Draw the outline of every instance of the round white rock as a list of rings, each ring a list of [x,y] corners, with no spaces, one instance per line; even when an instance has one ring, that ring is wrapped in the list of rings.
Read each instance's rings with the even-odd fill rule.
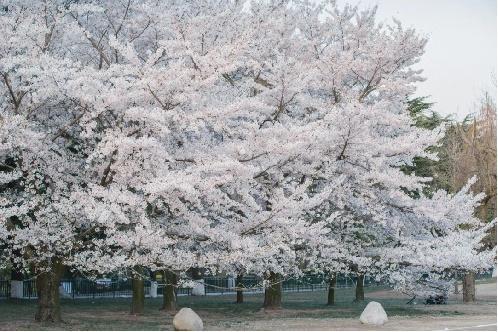
[[[368,304],[363,311],[360,317],[360,322],[364,324],[375,325],[382,325],[388,321],[387,315],[381,304],[373,301],[368,303]]]
[[[201,319],[192,309],[188,308],[183,308],[173,317],[173,326],[176,331],[203,331],[203,323]]]

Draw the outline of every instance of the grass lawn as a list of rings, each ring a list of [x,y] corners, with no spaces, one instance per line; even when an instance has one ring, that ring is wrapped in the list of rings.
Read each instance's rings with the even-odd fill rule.
[[[256,320],[277,319],[282,320],[300,318],[306,319],[323,318],[358,318],[367,302],[376,298],[369,298],[369,294],[380,288],[368,288],[366,294],[366,301],[362,303],[353,303],[353,289],[338,289],[337,294],[337,304],[333,306],[326,306],[326,291],[292,293],[284,293],[283,310],[272,312],[264,312],[261,308],[263,300],[263,294],[245,295],[245,304],[235,304],[235,295],[192,297],[183,296],[178,298],[179,307],[190,307],[198,313],[204,321],[205,329],[251,329],[251,322]],[[118,299],[90,299],[62,300],[62,311],[65,322],[61,325],[45,324],[39,324],[33,321],[34,314],[36,309],[36,301],[30,300],[0,300],[0,330],[27,330],[31,329],[54,330],[60,329],[69,330],[171,330],[172,315],[159,311],[161,304],[162,298],[146,299],[145,313],[141,316],[129,316],[130,298],[120,298]],[[423,306],[406,305],[406,299],[379,299],[389,316],[459,315],[463,313],[452,311],[425,310]]]

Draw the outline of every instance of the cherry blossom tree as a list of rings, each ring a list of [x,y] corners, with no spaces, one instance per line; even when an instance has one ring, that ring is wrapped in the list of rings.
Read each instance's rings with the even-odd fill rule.
[[[231,177],[223,172],[228,166],[224,160],[214,160],[204,144],[211,140],[209,117],[203,118],[205,108],[197,106],[205,97],[200,92],[217,73],[207,64],[201,68],[192,55],[184,26],[176,20],[188,11],[196,11],[190,6],[170,7],[165,3],[158,7],[153,3],[137,6],[129,1],[125,7],[100,2],[71,4],[55,1],[43,3],[9,3],[1,17],[6,40],[2,47],[2,160],[2,238],[5,242],[4,255],[36,275],[39,298],[38,320],[60,321],[58,290],[60,276],[64,265],[89,273],[118,272],[132,274],[135,291],[131,313],[140,313],[143,309],[143,290],[144,268],[186,269],[199,263],[195,247],[213,237],[211,211],[220,211],[223,200],[216,186]],[[217,59],[225,44],[220,43],[222,49],[213,51],[212,59]],[[159,26],[163,18],[169,18],[171,25]],[[186,23],[196,26],[195,18]]]
[[[407,97],[415,91],[414,83],[421,80],[420,72],[411,68],[421,57],[426,40],[397,22],[386,25],[375,23],[375,9],[363,11],[349,5],[341,9],[333,1],[315,4],[305,1],[270,1],[247,3],[240,1],[85,1],[73,2],[52,0],[47,2],[7,1],[0,16],[1,89],[0,94],[0,235],[3,256],[36,275],[39,298],[38,320],[60,321],[58,286],[64,265],[88,274],[121,273],[133,278],[132,314],[143,313],[143,284],[149,270],[187,271],[193,267],[236,274],[252,273],[265,278],[265,308],[280,308],[282,279],[312,271],[338,272],[377,273],[388,263],[393,277],[400,265],[439,270],[423,257],[403,253],[441,240],[449,255],[444,268],[476,264],[463,256],[457,258],[458,248],[474,246],[482,227],[471,216],[479,198],[464,192],[453,196],[440,192],[431,197],[413,197],[412,192],[421,192],[428,179],[402,172],[400,166],[411,165],[415,157],[437,158],[427,150],[442,136],[441,127],[431,130],[415,127],[406,108]],[[483,253],[480,269],[493,258]],[[461,229],[462,219],[473,227]]]
[[[73,217],[70,199],[72,190],[84,184],[86,174],[83,168],[85,145],[72,137],[73,129],[72,124],[84,110],[85,106],[70,97],[71,92],[67,87],[68,80],[82,76],[81,67],[68,59],[50,53],[56,24],[60,22],[61,16],[57,11],[50,15],[42,4],[6,3],[0,16],[3,39],[1,45],[2,61],[0,70],[2,77],[0,101],[1,107],[1,164],[2,170],[1,211],[2,237],[5,241],[2,252],[16,268],[30,269],[36,277],[39,300],[39,307],[36,316],[38,320],[61,320],[58,302],[58,281],[63,271],[63,261],[71,256],[71,252],[80,240],[77,233],[83,226],[66,220]],[[45,9],[44,15],[38,14]]]

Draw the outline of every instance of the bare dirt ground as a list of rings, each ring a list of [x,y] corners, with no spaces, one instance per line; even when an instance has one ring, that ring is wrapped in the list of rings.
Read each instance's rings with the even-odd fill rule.
[[[480,316],[464,317],[455,316],[451,317],[390,317],[389,322],[384,325],[379,327],[362,325],[357,319],[325,318],[316,319],[312,318],[299,318],[280,320],[281,319],[255,321],[250,324],[241,324],[240,330],[340,330],[354,331],[355,330],[492,330],[496,330],[496,315],[493,317],[489,315],[478,315]],[[231,325],[231,329],[237,329],[237,326]]]

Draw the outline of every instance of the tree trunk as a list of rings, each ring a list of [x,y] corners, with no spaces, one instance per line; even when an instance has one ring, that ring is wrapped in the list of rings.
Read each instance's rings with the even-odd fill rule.
[[[264,309],[274,310],[281,308],[282,290],[281,277],[277,273],[270,272],[270,276],[267,280],[270,285],[265,288]]]
[[[132,303],[131,312],[129,312],[133,315],[139,315],[143,314],[144,310],[145,295],[144,282],[143,277],[137,275],[133,277],[132,282]]]
[[[464,275],[462,292],[463,294],[463,301],[466,303],[475,302],[475,273],[473,272],[468,272]]]
[[[163,307],[160,309],[167,311],[176,311],[176,290],[177,278],[176,274],[172,271],[164,271],[164,277],[165,285],[163,289]]]
[[[364,301],[364,274],[360,273],[358,273],[357,276],[357,280],[355,294],[355,302],[359,302]]]
[[[38,300],[38,304],[37,311],[35,315],[35,320],[39,322],[51,322],[56,323],[62,321],[61,317],[60,302],[59,289],[60,279],[64,270],[63,264],[59,261],[53,261],[50,271],[38,274],[36,278],[36,285]]]
[[[329,280],[329,288],[328,292],[327,305],[334,305],[335,303],[335,290],[337,278],[336,277],[336,273],[332,274]]]
[[[242,274],[238,274],[236,278],[236,286],[237,290],[236,297],[236,303],[239,304],[243,303],[243,291],[244,290],[240,289],[244,287],[243,282],[242,280],[243,276]]]

